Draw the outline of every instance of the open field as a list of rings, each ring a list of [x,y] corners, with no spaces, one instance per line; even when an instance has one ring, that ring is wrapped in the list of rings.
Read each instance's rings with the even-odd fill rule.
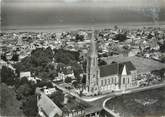
[[[159,62],[154,60],[144,58],[133,56],[135,57],[130,57],[116,56],[116,57],[114,56],[112,57],[104,58],[105,61],[109,64],[113,61],[117,62],[121,62],[130,61],[134,64],[136,68],[139,73],[152,71],[153,70],[158,70],[162,68],[165,68],[165,64]]]
[[[106,106],[107,107],[112,110],[114,110],[115,113],[119,113],[120,115],[120,117],[161,117],[165,115],[165,87],[161,87],[163,88],[154,89],[140,92],[136,93],[129,94],[120,96],[107,101]]]
[[[0,96],[1,94],[0,99],[0,116],[14,116],[21,117],[25,117],[22,111],[21,109],[20,111],[21,102],[20,102],[17,100],[15,94],[16,96],[14,89],[12,88],[7,88],[9,87],[5,84],[1,83],[0,86]]]

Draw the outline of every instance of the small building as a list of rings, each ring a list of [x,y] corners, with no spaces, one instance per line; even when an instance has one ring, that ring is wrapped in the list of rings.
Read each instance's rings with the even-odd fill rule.
[[[28,81],[33,81],[31,82],[37,83],[37,81],[41,81],[41,79],[37,77],[33,77],[31,76],[31,72],[29,71],[25,72],[20,72],[20,79],[23,79],[21,78],[26,77]]]
[[[56,90],[55,88],[46,88],[45,87],[44,92],[46,95],[50,95],[54,93]]]
[[[63,80],[64,82],[65,78],[70,77],[71,79],[75,79],[74,73],[72,68],[70,67],[72,66],[67,66],[69,67],[65,67],[62,71],[61,69],[61,72],[58,72],[58,78],[57,76],[56,81]]]
[[[37,100],[38,112],[39,116],[44,117],[53,117],[57,116],[61,117],[62,116],[62,112],[60,108],[47,96],[39,89],[37,87],[36,92],[37,96]]]
[[[26,77],[28,77],[26,78],[31,77],[31,72],[29,71],[25,72],[20,72],[20,78]]]
[[[85,104],[83,103],[79,100],[75,98],[74,97],[67,94],[64,95],[64,100],[63,102],[59,102],[62,106],[57,105],[56,103],[51,100],[56,100],[57,97],[52,97],[50,98],[38,88],[36,90],[37,98],[38,114],[42,117],[56,117],[54,116],[61,117],[84,117],[85,115]],[[54,98],[56,99],[53,99]]]

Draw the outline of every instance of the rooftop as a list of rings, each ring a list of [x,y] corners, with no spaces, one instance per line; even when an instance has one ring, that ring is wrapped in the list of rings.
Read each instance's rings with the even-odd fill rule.
[[[127,74],[130,74],[131,71],[136,70],[135,66],[133,65],[131,61],[125,61],[127,62],[117,63],[112,63],[108,65],[101,66],[100,69],[100,77],[103,77],[113,75],[122,74],[122,73],[124,66],[126,66],[126,70]]]
[[[69,94],[66,96],[67,95],[62,92],[60,93],[59,91],[60,95],[61,96],[54,96],[50,97],[54,103],[56,103],[57,106],[60,107],[61,110],[65,113],[75,112],[80,111],[84,111],[85,109],[86,108],[90,106],[90,105],[85,102],[82,101],[73,96],[69,95]],[[59,100],[59,98],[63,98],[64,100],[65,101]],[[58,99],[58,103],[56,102]],[[66,103],[63,102],[66,101]],[[67,97],[67,102],[66,100]]]

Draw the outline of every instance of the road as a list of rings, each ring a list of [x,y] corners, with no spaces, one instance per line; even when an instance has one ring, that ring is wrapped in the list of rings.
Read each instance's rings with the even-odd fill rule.
[[[86,109],[87,110],[85,110],[87,114],[88,114],[100,111],[103,109],[104,109],[108,112],[110,112],[110,110],[105,107],[105,103],[110,99],[114,97],[119,96],[124,94],[128,94],[138,92],[147,90],[152,89],[163,87],[165,86],[165,82],[161,83],[163,84],[158,84],[150,86],[144,87],[140,87],[132,89],[130,89],[123,91],[118,91],[111,93],[96,97],[92,99],[88,98],[83,98],[81,97],[77,94],[72,92],[67,89],[60,86],[54,83],[52,84],[64,92],[76,97],[78,99],[84,102],[85,103],[89,103],[87,104],[91,105],[91,107]],[[118,117],[116,114],[115,117]]]

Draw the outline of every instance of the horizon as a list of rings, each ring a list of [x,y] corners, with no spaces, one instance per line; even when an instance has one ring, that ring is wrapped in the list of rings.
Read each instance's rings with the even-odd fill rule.
[[[33,28],[33,27],[56,26],[75,25],[85,25],[106,24],[122,24],[132,22],[132,23],[149,22],[153,22],[153,23],[165,21],[165,0],[109,0],[2,0],[1,18],[2,22],[2,29],[6,29],[10,27],[29,27]]]

